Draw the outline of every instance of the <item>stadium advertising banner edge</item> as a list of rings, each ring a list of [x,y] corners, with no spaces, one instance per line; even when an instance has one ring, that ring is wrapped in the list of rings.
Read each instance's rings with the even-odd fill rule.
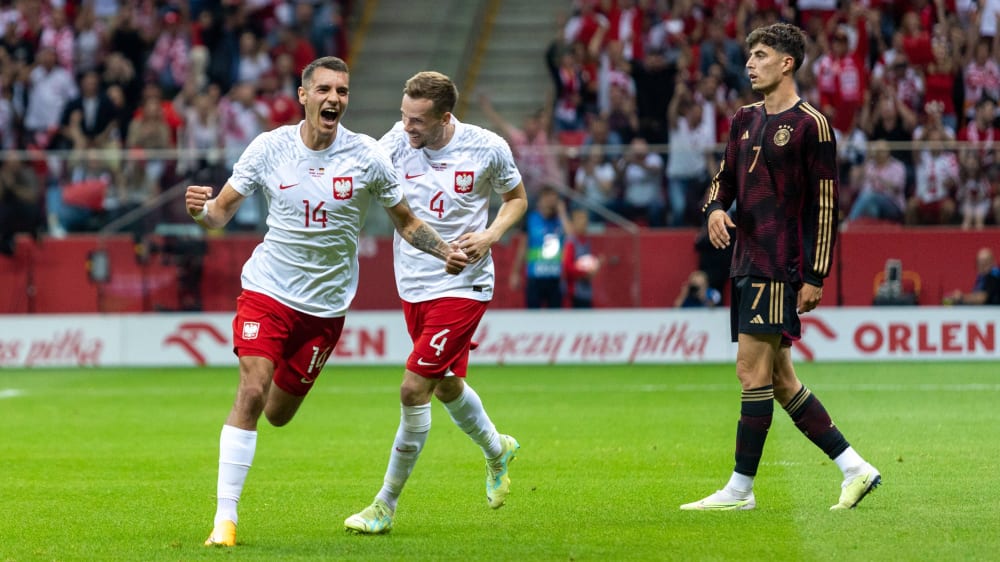
[[[650,364],[730,362],[735,359],[736,347],[731,341],[728,310],[619,309],[588,311],[491,311],[485,316],[476,335],[477,349],[470,354],[473,364]],[[9,315],[0,322],[0,367],[141,366],[232,366],[237,363],[232,348],[232,314],[221,313],[122,315]],[[859,307],[822,310],[802,316],[803,338],[792,347],[797,361],[973,360],[1000,360],[997,310],[991,307]],[[362,365],[402,365],[412,348],[401,313],[387,311],[349,313],[343,335],[327,364]]]

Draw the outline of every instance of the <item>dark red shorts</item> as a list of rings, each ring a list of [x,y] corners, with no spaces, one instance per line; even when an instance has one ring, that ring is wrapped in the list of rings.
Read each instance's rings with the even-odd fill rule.
[[[303,396],[308,393],[338,341],[345,321],[345,317],[323,318],[314,316],[294,310],[263,294],[244,290],[238,298],[236,315],[233,321],[234,352],[238,357],[255,356],[269,358],[275,366],[273,381],[280,389],[297,396]]]
[[[403,308],[408,330],[414,345],[406,365],[407,369],[424,377],[431,378],[442,378],[449,372],[460,377],[466,377],[470,344],[479,323],[487,308],[489,303],[465,298],[448,297],[417,303],[403,302]]]

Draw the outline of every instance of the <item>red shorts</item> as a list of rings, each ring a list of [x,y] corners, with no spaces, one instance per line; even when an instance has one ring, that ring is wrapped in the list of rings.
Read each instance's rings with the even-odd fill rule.
[[[234,353],[239,357],[258,356],[270,359],[275,366],[273,381],[280,389],[297,396],[303,396],[308,393],[338,341],[345,321],[345,317],[327,318],[317,317],[294,310],[263,294],[244,290],[238,298],[236,315],[233,321]]]
[[[418,303],[403,302],[403,309],[409,333],[414,344],[406,365],[407,369],[421,376],[429,378],[443,378],[449,371],[459,377],[466,377],[470,344],[479,323],[489,303],[465,298],[447,297]]]

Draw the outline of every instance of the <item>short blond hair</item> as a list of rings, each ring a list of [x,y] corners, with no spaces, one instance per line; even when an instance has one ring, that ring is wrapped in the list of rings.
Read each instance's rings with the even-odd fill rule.
[[[446,112],[452,112],[457,103],[459,94],[456,86],[448,76],[436,71],[421,71],[406,81],[403,93],[412,99],[428,99],[432,101],[434,110],[437,115],[442,115]]]

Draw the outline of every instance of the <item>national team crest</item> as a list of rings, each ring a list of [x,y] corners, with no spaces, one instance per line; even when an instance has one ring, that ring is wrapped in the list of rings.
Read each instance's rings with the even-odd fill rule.
[[[782,146],[786,145],[789,141],[791,137],[791,133],[794,129],[787,125],[781,125],[776,132],[773,139],[774,144],[778,146]]]
[[[333,185],[333,195],[335,200],[348,200],[352,198],[353,192],[353,177],[335,177],[332,179]]]
[[[242,338],[246,340],[250,340],[257,339],[259,333],[260,325],[258,322],[244,322],[242,332]]]
[[[455,171],[455,192],[462,194],[471,192],[474,182],[474,171]]]

